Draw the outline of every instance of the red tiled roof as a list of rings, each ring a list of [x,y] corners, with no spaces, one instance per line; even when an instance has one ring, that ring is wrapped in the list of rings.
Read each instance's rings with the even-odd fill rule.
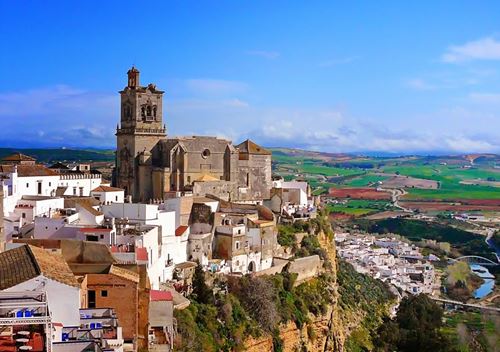
[[[148,256],[147,249],[142,247],[140,247],[135,249],[136,256],[136,260],[141,261],[148,261]]]
[[[175,236],[181,236],[185,233],[188,228],[188,226],[186,226],[182,225],[178,227],[175,232]]]
[[[256,154],[261,155],[272,155],[271,151],[268,150],[258,145],[252,141],[248,139],[235,147],[240,151],[240,153]]]
[[[119,188],[102,185],[92,190],[92,192],[115,192],[124,191],[123,189]]]
[[[41,176],[59,176],[56,172],[42,165],[0,165],[0,172],[6,173],[10,173],[14,172],[14,167],[17,166],[18,177]]]
[[[36,159],[30,156],[20,153],[16,153],[11,155],[10,155],[3,158],[2,160],[5,161],[36,161]]]
[[[171,292],[169,291],[150,290],[150,301],[173,301],[173,297]]]
[[[61,255],[50,253],[41,248],[29,245],[24,245],[19,247],[0,253],[0,290],[6,289],[34,278],[39,275],[43,275],[48,278],[70,286],[79,287],[79,284],[76,279],[67,263]]]

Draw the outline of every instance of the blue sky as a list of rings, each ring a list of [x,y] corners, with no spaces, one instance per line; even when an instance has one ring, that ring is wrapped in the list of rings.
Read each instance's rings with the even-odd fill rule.
[[[210,134],[230,138],[237,142],[249,137],[266,146],[284,146],[335,152],[359,152],[368,151],[401,153],[474,152],[500,152],[500,1],[419,1],[415,3],[387,1],[116,1],[0,1],[0,65],[2,69],[0,83],[0,146],[115,147],[114,131],[119,118],[119,91],[126,83],[126,72],[133,63],[141,70],[141,84],[153,82],[166,92],[164,100],[164,118],[170,135]]]

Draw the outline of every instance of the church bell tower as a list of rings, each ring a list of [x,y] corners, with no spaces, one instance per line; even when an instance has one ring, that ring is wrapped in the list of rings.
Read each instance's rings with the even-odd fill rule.
[[[128,79],[127,86],[120,92],[121,98],[121,114],[120,123],[117,127],[117,144],[115,178],[117,187],[124,188],[127,195],[131,195],[134,202],[146,201],[151,198],[152,187],[151,172],[151,157],[153,149],[161,139],[167,136],[162,114],[162,102],[164,91],[158,90],[153,83],[141,87],[139,79],[140,71],[133,66],[127,73]]]

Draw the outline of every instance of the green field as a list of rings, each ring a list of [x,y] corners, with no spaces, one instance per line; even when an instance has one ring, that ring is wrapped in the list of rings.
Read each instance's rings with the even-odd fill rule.
[[[344,204],[329,204],[327,209],[331,212],[339,212],[344,213],[349,215],[360,216],[391,209],[391,205],[386,201],[355,200],[349,200]]]
[[[461,184],[460,181],[477,179],[486,180],[500,180],[500,169],[492,167],[500,165],[500,157],[493,155],[477,164],[471,165],[468,160],[460,156],[448,157],[408,157],[386,158],[354,157],[350,159],[343,157],[342,161],[328,160],[328,156],[312,156],[304,152],[304,156],[297,152],[290,154],[280,151],[273,155],[274,169],[275,174],[282,174],[291,179],[299,175],[309,181],[316,194],[325,193],[331,187],[376,187],[379,181],[383,181],[395,174],[438,181],[439,185],[438,189],[425,189],[407,188],[406,198],[411,199],[434,200],[475,199],[500,199],[500,188],[486,185],[469,185]],[[382,173],[388,176],[380,175]]]
[[[367,173],[363,175],[352,179],[344,183],[346,186],[351,187],[365,187],[370,186],[377,183],[377,182],[386,180],[388,177],[376,175],[368,173]]]

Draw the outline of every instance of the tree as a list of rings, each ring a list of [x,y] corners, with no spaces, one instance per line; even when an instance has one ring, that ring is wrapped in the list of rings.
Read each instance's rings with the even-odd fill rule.
[[[199,262],[195,269],[193,277],[193,290],[191,296],[199,303],[208,304],[213,302],[213,291],[208,286],[205,281],[205,274],[203,268]]]
[[[441,308],[426,295],[420,294],[421,295],[406,297],[401,301],[396,318],[392,320],[386,319],[383,324],[379,327],[375,341],[378,351],[387,351],[414,352],[425,351],[446,352],[453,351],[450,342],[445,335],[441,332],[443,312]]]
[[[247,276],[237,280],[229,280],[230,292],[234,293],[240,300],[243,306],[250,316],[255,319],[263,330],[270,332],[274,330],[280,321],[280,317],[276,306],[278,301],[277,293],[273,284],[269,279],[261,277],[251,277]]]

